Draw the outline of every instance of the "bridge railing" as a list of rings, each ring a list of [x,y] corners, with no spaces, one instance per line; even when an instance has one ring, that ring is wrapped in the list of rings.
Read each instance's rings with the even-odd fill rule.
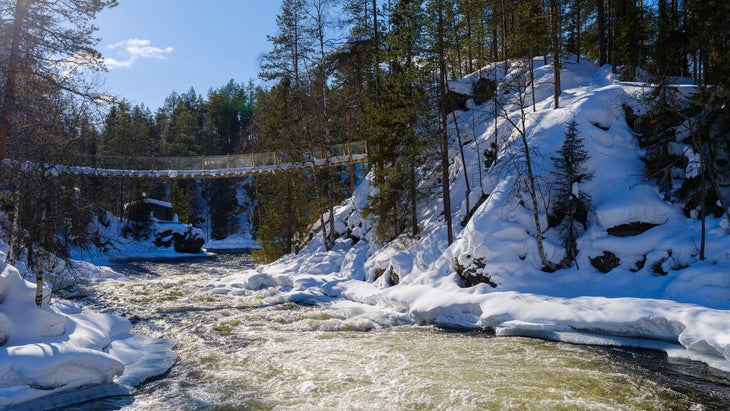
[[[278,166],[286,164],[300,164],[305,165],[312,162],[320,162],[327,158],[327,149],[319,148],[314,150],[296,153],[272,152],[267,152],[231,155],[184,157],[121,156],[109,155],[85,155],[67,156],[65,166],[89,167],[95,169],[120,170],[178,170],[185,171],[226,170],[273,166]],[[356,156],[361,157],[366,154],[366,141],[357,141],[330,146],[329,151],[329,158],[339,157],[341,162]]]

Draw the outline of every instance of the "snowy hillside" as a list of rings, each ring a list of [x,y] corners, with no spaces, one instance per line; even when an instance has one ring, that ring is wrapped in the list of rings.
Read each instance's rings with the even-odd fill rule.
[[[647,178],[637,139],[626,121],[624,105],[643,113],[642,98],[652,89],[644,84],[619,82],[608,67],[598,68],[588,62],[564,64],[560,108],[552,109],[553,68],[535,59],[535,110],[532,105],[532,89],[523,87],[526,70],[515,64],[504,76],[501,65],[489,66],[451,86],[467,92],[479,76],[497,79],[501,115],[495,123],[492,100],[478,106],[469,100],[467,110],[455,114],[465,147],[465,166],[460,159],[453,119],[450,175],[455,242],[448,248],[441,206],[436,198],[420,204],[420,238],[402,237],[384,247],[374,244],[370,222],[362,214],[372,190],[367,179],[350,199],[335,211],[341,237],[332,252],[324,251],[318,236],[298,255],[289,255],[272,264],[214,282],[210,286],[215,293],[237,293],[263,289],[273,299],[345,306],[368,327],[387,325],[404,313],[415,323],[494,329],[498,335],[525,335],[579,343],[640,346],[665,350],[672,355],[699,359],[730,372],[730,238],[727,219],[708,217],[706,261],[699,261],[700,220],[685,218],[680,206],[664,201],[655,184]],[[577,239],[578,251],[576,264],[552,273],[542,271],[530,198],[523,181],[524,162],[518,130],[508,119],[519,126],[521,109],[525,112],[526,138],[531,148],[542,201],[546,201],[554,157],[563,142],[566,124],[574,119],[590,158],[587,165],[595,177],[573,189],[590,195],[592,200],[586,226]],[[538,211],[549,261],[560,262],[565,253],[558,228],[548,228],[548,218],[543,207]],[[496,166],[484,167],[484,151],[495,141],[495,126],[500,150]],[[458,270],[488,278],[495,288],[486,283],[466,288]],[[470,208],[479,205],[463,228],[459,223],[467,217],[465,171],[471,184]],[[691,93],[691,86],[681,86],[680,92]],[[634,232],[626,228],[643,227]]]

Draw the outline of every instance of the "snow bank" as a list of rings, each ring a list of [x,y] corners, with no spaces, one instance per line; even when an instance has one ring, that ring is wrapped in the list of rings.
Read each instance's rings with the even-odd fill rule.
[[[89,227],[90,232],[98,237],[95,244],[88,247],[71,249],[71,256],[76,260],[89,262],[95,266],[106,266],[118,261],[125,261],[141,259],[150,260],[164,260],[208,256],[202,247],[198,253],[176,252],[174,237],[179,237],[191,242],[199,241],[202,246],[204,236],[202,230],[177,222],[159,221],[153,218],[149,223],[147,235],[141,238],[135,238],[122,235],[128,222],[121,220],[110,213],[105,212],[103,216],[97,216]],[[101,277],[110,273],[98,272]]]
[[[118,316],[106,314],[81,313],[81,308],[68,301],[39,308],[34,303],[35,285],[24,280],[13,266],[0,263],[0,382],[0,407],[14,407],[22,403],[35,409],[57,407],[84,400],[111,395],[129,394],[131,388],[152,376],[164,373],[176,359],[166,342],[131,334],[129,321]],[[76,392],[77,388],[97,385],[97,389],[89,388]]]
[[[730,239],[725,218],[707,218],[707,259],[700,262],[698,249],[701,227],[698,220],[684,217],[679,206],[664,201],[656,186],[646,178],[638,143],[625,118],[624,105],[639,113],[643,109],[640,97],[652,90],[646,85],[619,82],[608,67],[596,68],[591,62],[565,63],[561,81],[563,87],[560,108],[552,109],[552,67],[541,65],[539,58],[535,63],[535,113],[527,109],[527,141],[536,152],[533,166],[542,181],[550,178],[552,159],[564,139],[565,124],[574,119],[591,159],[587,166],[595,178],[574,188],[591,196],[592,208],[585,230],[579,233],[576,265],[549,274],[542,271],[530,198],[519,178],[519,135],[503,117],[494,123],[492,101],[455,113],[465,142],[463,163],[456,145],[449,151],[453,158],[450,173],[455,242],[447,247],[442,209],[437,201],[424,201],[419,208],[420,237],[412,240],[405,235],[384,246],[374,244],[370,227],[373,223],[359,214],[375,191],[365,179],[353,197],[335,211],[336,225],[342,236],[333,250],[325,251],[318,236],[298,255],[289,255],[272,264],[213,282],[208,287],[214,293],[258,293],[272,301],[295,301],[332,306],[344,301],[360,307],[352,317],[381,315],[380,326],[387,326],[393,320],[456,327],[493,329],[497,335],[523,335],[582,344],[626,345],[664,350],[672,356],[695,358],[730,373]],[[544,208],[537,211],[544,234],[547,258],[557,263],[564,255],[558,228],[548,228]],[[520,76],[520,67],[514,66],[505,74],[491,65],[449,87],[466,92],[478,76],[507,80]],[[496,284],[496,289],[484,283],[466,289],[456,272],[457,265],[478,270]],[[497,91],[512,119],[518,120],[518,108],[514,103],[515,90],[502,84]],[[488,169],[482,169],[483,150],[495,141],[495,132],[498,136],[500,162]],[[615,255],[616,265],[605,275],[592,266],[591,260],[605,253]],[[637,223],[650,227],[647,231],[616,235],[616,229]],[[466,210],[466,174],[472,183],[470,205],[475,210]],[[430,190],[427,164],[419,188]],[[450,134],[457,127],[450,115]]]

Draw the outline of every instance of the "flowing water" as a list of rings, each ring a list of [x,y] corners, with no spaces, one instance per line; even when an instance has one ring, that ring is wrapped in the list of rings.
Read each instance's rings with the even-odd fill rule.
[[[577,410],[712,410],[730,407],[730,376],[694,362],[670,360],[662,353],[645,350],[578,346],[525,338],[497,338],[481,332],[461,332],[406,325],[385,328],[373,327],[378,321],[364,320],[349,310],[296,305],[292,303],[274,304],[261,293],[242,295],[216,295],[204,287],[210,281],[251,266],[246,255],[222,255],[210,259],[171,263],[131,263],[115,268],[129,276],[131,281],[93,284],[86,302],[90,310],[115,313],[133,320],[135,333],[174,340],[179,359],[169,373],[144,384],[132,397],[112,398],[81,405],[72,409],[185,410],[492,410]]]

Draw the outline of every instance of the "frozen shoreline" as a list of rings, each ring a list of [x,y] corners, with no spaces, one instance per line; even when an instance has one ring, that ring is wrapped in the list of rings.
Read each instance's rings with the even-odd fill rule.
[[[524,336],[584,345],[622,346],[665,351],[669,356],[701,361],[724,372],[730,372],[730,323],[727,319],[730,312],[667,300],[625,297],[621,298],[593,297],[562,298],[528,293],[512,292],[471,293],[467,290],[454,290],[450,291],[423,285],[397,287],[381,289],[371,283],[338,278],[332,275],[301,275],[294,277],[284,273],[265,273],[253,270],[211,282],[209,287],[213,293],[261,292],[271,302],[293,302],[347,309],[354,318],[363,317],[383,327],[395,325],[393,318],[405,316],[414,324],[464,329],[492,329],[497,336]]]
[[[0,407],[13,407],[21,405],[37,409],[61,406],[107,396],[129,395],[133,388],[151,377],[163,374],[175,363],[177,356],[171,349],[170,341],[132,334],[130,320],[111,314],[83,313],[81,307],[71,301],[55,300],[38,308],[34,303],[35,285],[22,279],[16,268],[2,263],[0,275],[0,347]]]

